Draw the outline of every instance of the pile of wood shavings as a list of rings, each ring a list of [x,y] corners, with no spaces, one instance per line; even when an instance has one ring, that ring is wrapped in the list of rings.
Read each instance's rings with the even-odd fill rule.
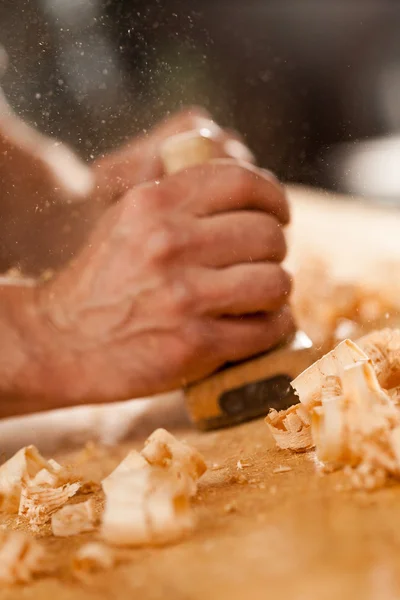
[[[83,544],[72,559],[71,574],[79,579],[86,579],[91,572],[111,567],[118,561],[115,546],[138,546],[172,542],[181,538],[194,528],[194,520],[189,500],[197,493],[197,481],[206,470],[205,462],[197,450],[178,440],[165,430],[158,429],[149,437],[140,453],[133,449],[109,476],[102,480],[102,485],[105,496],[105,510],[98,519],[92,499],[70,504],[69,500],[89,483],[72,476],[73,469],[68,469],[51,460],[47,461],[34,446],[23,448],[0,468],[0,489],[3,514],[18,515],[19,520],[33,532],[42,535],[44,527],[50,524],[52,535],[58,537],[75,536],[83,532],[96,530],[105,543]],[[28,533],[6,528],[0,535],[0,554],[1,558],[0,584],[11,584],[25,583],[54,571],[54,563],[41,542]]]
[[[300,404],[280,412],[273,411],[266,419],[269,430],[280,448],[303,451],[315,446],[317,457],[327,470],[344,469],[353,488],[370,490],[382,487],[390,477],[400,478],[400,409],[396,402],[400,396],[400,330],[385,329],[361,338],[357,345],[347,339],[301,374],[292,384],[300,399]]]
[[[382,322],[385,315],[400,315],[400,285],[395,289],[392,276],[393,266],[388,264],[386,269],[382,265],[381,282],[372,286],[357,284],[346,281],[338,282],[337,278],[331,276],[331,270],[324,261],[315,257],[310,257],[295,273],[296,284],[292,299],[292,304],[296,319],[301,329],[305,331],[313,341],[316,346],[321,346],[328,350],[340,341],[348,337],[355,339],[371,329],[371,322],[375,328],[390,326],[392,324]],[[390,287],[384,284],[390,280]]]

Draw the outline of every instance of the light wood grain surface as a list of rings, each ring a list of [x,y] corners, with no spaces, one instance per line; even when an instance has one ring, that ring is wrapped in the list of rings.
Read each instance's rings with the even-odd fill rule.
[[[74,550],[84,542],[95,538],[94,534],[83,534],[72,539],[56,539],[44,534],[43,541],[53,555],[57,570],[54,577],[36,582],[22,589],[0,592],[0,599],[53,600],[131,599],[202,600],[206,599],[234,600],[275,598],[285,600],[353,600],[394,600],[400,593],[400,486],[395,486],[370,494],[340,491],[344,476],[339,473],[321,477],[316,472],[313,453],[298,455],[274,449],[263,421],[256,421],[229,430],[205,434],[182,432],[183,436],[203,452],[209,464],[217,463],[223,468],[206,473],[202,481],[194,507],[198,522],[195,532],[186,540],[170,547],[132,550],[125,553],[124,562],[111,571],[100,573],[84,586],[72,579],[68,566]],[[107,473],[125,453],[128,447],[120,448],[88,463],[87,470],[95,479]],[[250,465],[242,471],[247,481],[242,483],[234,480],[239,473],[236,465],[239,458]],[[275,474],[274,469],[280,465],[289,466],[291,471]]]

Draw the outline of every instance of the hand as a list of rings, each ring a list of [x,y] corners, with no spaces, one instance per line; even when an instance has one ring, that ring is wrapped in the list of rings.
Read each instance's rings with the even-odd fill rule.
[[[107,401],[145,395],[179,387],[204,376],[226,362],[241,359],[268,349],[287,337],[294,327],[287,304],[291,281],[279,264],[286,252],[282,227],[289,219],[288,207],[282,188],[269,173],[231,160],[217,160],[165,178],[158,184],[146,184],[130,191],[104,214],[93,233],[87,246],[70,267],[37,293],[37,314],[42,324],[41,337],[43,372],[25,370],[26,377],[51,378],[49,395],[64,404],[88,401]]]

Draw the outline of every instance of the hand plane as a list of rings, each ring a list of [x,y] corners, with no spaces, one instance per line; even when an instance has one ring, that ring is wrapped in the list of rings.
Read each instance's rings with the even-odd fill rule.
[[[227,364],[217,371],[200,381],[188,386],[185,390],[186,405],[191,418],[195,425],[202,430],[214,429],[232,425],[267,414],[272,407],[278,410],[287,408],[296,402],[296,396],[290,382],[320,356],[305,333],[298,331],[291,340],[263,354],[238,363]],[[165,172],[170,174],[197,164],[219,157],[216,144],[210,131],[206,129],[199,132],[190,132],[178,134],[165,141],[160,150]]]

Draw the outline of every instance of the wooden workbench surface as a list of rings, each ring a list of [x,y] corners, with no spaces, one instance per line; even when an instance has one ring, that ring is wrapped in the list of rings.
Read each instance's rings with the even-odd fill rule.
[[[390,600],[400,596],[400,486],[393,486],[371,494],[341,490],[344,481],[343,474],[318,475],[313,453],[297,455],[274,449],[265,425],[262,420],[224,431],[205,434],[181,432],[183,436],[203,452],[209,464],[217,463],[221,468],[207,472],[202,481],[195,507],[198,522],[195,532],[186,540],[171,547],[132,550],[127,552],[122,563],[114,569],[97,575],[85,586],[72,580],[68,566],[73,550],[84,542],[96,537],[91,534],[83,534],[73,539],[64,540],[47,537],[43,538],[59,568],[55,577],[38,581],[24,588],[0,592],[0,600],[29,599],[56,600],[129,599],[202,600],[206,598],[224,600],[272,598],[290,600],[353,600],[357,598],[372,600]],[[86,464],[88,472],[98,478],[109,471],[127,451],[127,447],[97,456]],[[280,465],[289,466],[291,471],[274,474],[274,469]],[[238,459],[250,466],[241,471],[236,467]],[[246,482],[236,481],[239,474],[244,474]]]
[[[393,600],[400,597],[400,483],[370,494],[342,490],[345,481],[342,473],[320,476],[312,453],[297,455],[275,449],[263,420],[222,431],[204,434],[183,430],[180,435],[202,451],[209,465],[218,464],[221,468],[208,471],[201,482],[199,494],[194,503],[198,522],[196,529],[185,541],[170,547],[127,551],[119,565],[110,571],[99,573],[86,586],[74,580],[68,565],[74,550],[83,543],[96,538],[95,534],[84,534],[72,539],[56,539],[45,533],[43,541],[52,553],[57,567],[54,576],[35,581],[32,585],[0,591],[0,600],[93,600],[111,598],[119,600],[205,600],[279,599],[286,600],[342,600]],[[390,289],[400,280],[399,270],[400,256],[399,213],[363,207],[338,201],[335,205],[321,203],[322,195],[293,189],[290,195],[294,205],[294,224],[289,232],[292,250],[288,260],[295,270],[308,255],[321,256],[329,262],[333,274],[353,281],[384,278]],[[120,445],[112,450],[99,450],[84,466],[89,477],[98,481],[113,468],[131,447],[140,447],[143,440],[137,439],[134,444]],[[8,428],[7,445],[18,438],[18,445],[39,427],[27,424],[25,430],[16,423],[15,434]],[[272,473],[280,465],[289,466],[292,470],[276,474]],[[239,472],[236,464],[239,459],[250,466]],[[386,262],[390,267],[387,273],[381,267]],[[100,504],[102,500],[100,491],[97,495]],[[240,482],[240,473],[247,481]]]

